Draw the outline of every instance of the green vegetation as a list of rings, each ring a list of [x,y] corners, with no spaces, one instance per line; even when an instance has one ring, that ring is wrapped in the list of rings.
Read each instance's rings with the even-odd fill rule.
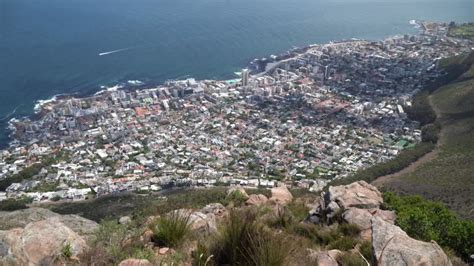
[[[27,206],[28,203],[29,205],[32,201],[32,199],[28,197],[20,197],[22,198],[15,199],[11,198],[1,201],[0,202],[0,211],[12,211],[29,208]]]
[[[81,259],[84,263],[84,265],[116,265],[123,260],[128,258],[147,259],[152,262],[155,257],[153,250],[145,248],[140,240],[141,230],[139,224],[133,223],[126,225],[119,224],[115,221],[109,220],[105,220],[100,223],[99,227],[95,233],[93,240],[90,244],[90,249]]]
[[[436,114],[432,108],[429,101],[429,95],[430,95],[428,90],[423,90],[415,95],[413,99],[412,105],[410,108],[406,108],[406,112],[409,118],[413,120],[419,121],[422,126],[432,123],[436,120]]]
[[[368,265],[366,261],[362,258],[360,254],[349,252],[345,252],[337,257],[336,259],[339,265],[350,266],[366,266]]]
[[[238,190],[235,190],[228,195],[227,196],[225,200],[227,204],[224,205],[226,205],[230,203],[232,203],[233,206],[242,206],[245,202],[247,199],[247,198],[242,192]]]
[[[61,254],[63,257],[68,259],[72,257],[73,253],[72,249],[72,245],[70,243],[66,243],[61,249]]]
[[[424,130],[423,138],[434,140],[433,136],[441,129],[440,142],[436,151],[436,158],[421,165],[411,172],[389,180],[384,185],[385,189],[403,194],[420,195],[429,200],[439,200],[462,217],[470,219],[474,218],[473,206],[474,180],[472,176],[474,169],[474,139],[472,133],[474,129],[474,80],[473,76],[462,74],[459,79],[434,91],[431,95],[431,101],[440,116],[435,124]],[[474,62],[474,52],[470,56],[462,55],[448,60],[448,64],[445,68],[453,68],[457,65],[470,63]]]
[[[355,247],[358,242],[356,238],[360,230],[357,226],[353,225],[344,224],[344,223],[338,225],[336,224],[330,227],[324,226],[320,226],[312,224],[306,223],[300,223],[293,226],[292,233],[303,237],[308,239],[312,241],[312,243],[318,246],[322,246],[328,249],[338,249],[344,251],[350,250]]]
[[[435,240],[440,246],[450,248],[455,251],[458,255],[467,260],[468,256],[474,253],[474,221],[464,221],[459,219],[445,207],[441,203],[428,201],[416,196],[399,197],[391,193],[384,193],[384,207],[391,210],[395,210],[397,214],[397,224],[412,237],[425,241]]]
[[[178,211],[174,211],[158,218],[150,224],[149,228],[153,231],[153,241],[161,246],[174,247],[178,247],[182,242],[185,237],[189,234],[190,230],[190,218],[189,214],[183,214]]]
[[[449,28],[448,35],[449,36],[459,38],[466,38],[464,39],[474,38],[474,23],[470,22],[472,23],[467,23],[458,25],[451,23]]]
[[[276,234],[265,228],[258,221],[256,212],[252,210],[232,210],[222,229],[214,241],[205,243],[201,242],[195,258],[200,262],[204,257],[212,265],[269,265],[274,266],[279,265],[283,265],[292,251],[290,242],[285,241],[284,236]]]

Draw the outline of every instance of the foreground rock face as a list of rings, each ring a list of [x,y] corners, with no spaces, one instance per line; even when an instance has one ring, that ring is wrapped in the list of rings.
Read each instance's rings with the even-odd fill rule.
[[[62,215],[58,214],[46,209],[38,208],[28,208],[30,209],[19,210],[11,212],[0,212],[0,230],[7,230],[15,228],[23,228],[31,223],[40,221],[45,220],[51,218],[55,218],[81,236],[87,238],[91,236],[98,227],[98,224],[95,222],[76,215]]]
[[[0,265],[51,265],[55,260],[61,256],[62,250],[65,246],[69,245],[73,256],[78,256],[87,250],[87,245],[85,240],[79,235],[64,224],[56,216],[45,220],[30,223],[23,228],[17,228],[6,231],[0,231]]]
[[[371,222],[372,224],[372,246],[374,254],[373,261],[376,265],[434,265],[452,265],[447,256],[438,244],[433,241],[430,243],[417,240],[411,238],[401,229],[397,226],[385,221],[379,217],[374,217]]]
[[[391,224],[395,224],[396,215],[394,211],[390,211],[378,209],[368,209],[350,208],[345,210],[342,216],[345,222],[352,224],[356,224],[361,230],[361,237],[365,240],[370,240],[372,231],[370,226],[372,226],[371,221],[373,217],[378,217]]]
[[[381,193],[373,186],[364,181],[360,181],[344,186],[334,186],[329,187],[329,191],[328,195],[329,199],[329,202],[334,202],[338,204],[340,208],[345,209],[352,207],[367,209],[374,208],[379,208],[383,201]]]

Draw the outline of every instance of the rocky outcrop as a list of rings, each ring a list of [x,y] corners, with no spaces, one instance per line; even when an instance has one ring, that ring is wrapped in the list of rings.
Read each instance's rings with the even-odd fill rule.
[[[143,259],[128,259],[121,262],[120,262],[119,266],[152,266],[153,264],[148,261],[149,260]]]
[[[371,240],[371,218],[378,217],[392,224],[395,223],[396,216],[395,212],[378,209],[383,202],[382,194],[373,186],[363,181],[358,181],[348,185],[338,186],[333,186],[329,187],[329,192],[324,195],[314,203],[314,209],[310,210],[308,222],[319,223],[323,221],[327,221],[331,222],[343,220],[348,223],[357,225],[361,230],[360,237],[364,240]]]
[[[78,256],[83,253],[88,249],[86,242],[81,236],[69,228],[56,217],[52,217],[45,220],[29,223],[23,228],[17,228],[6,231],[0,231],[0,265],[51,265],[57,259],[61,257],[62,251],[67,245],[73,256]]]
[[[251,195],[250,195],[248,200],[245,203],[246,205],[255,206],[261,205],[267,203],[268,199],[265,195],[261,194],[253,194]]]
[[[372,239],[372,248],[374,253],[373,262],[377,265],[424,265],[428,266],[433,265],[452,265],[447,256],[438,244],[433,241],[429,243],[410,238],[402,229],[386,221],[379,217],[375,217],[371,219]]]
[[[98,224],[95,222],[76,215],[62,215],[58,214],[46,209],[40,208],[29,208],[27,209],[14,211],[12,212],[0,212],[0,230],[7,230],[15,228],[23,228],[28,224],[48,219],[53,218],[62,223],[81,236],[88,238],[91,236],[98,227]]]
[[[288,189],[283,183],[281,186],[275,187],[271,189],[271,198],[268,200],[281,204],[285,204],[291,202],[293,199],[293,197],[291,193]]]
[[[201,211],[202,213],[207,214],[211,213],[215,215],[216,217],[220,217],[225,216],[228,212],[226,208],[220,203],[211,203],[202,208]]]
[[[347,209],[351,207],[361,208],[366,209],[375,208],[379,208],[383,201],[381,193],[373,186],[364,181],[359,181],[343,186],[334,186],[329,187],[328,198],[330,202],[334,202],[338,204],[342,209]]]
[[[378,209],[368,209],[350,208],[345,210],[342,216],[343,219],[348,223],[357,225],[361,230],[361,237],[365,240],[370,240],[372,231],[371,228],[371,221],[373,217],[378,217],[389,223],[393,224],[395,223],[396,215],[394,211],[390,211]]]
[[[211,234],[216,232],[217,230],[216,216],[213,213],[209,213],[205,214],[201,212],[195,212],[191,213],[189,221],[190,221],[192,231],[203,234]]]
[[[39,208],[30,208],[9,212],[0,212],[0,230],[8,230],[14,228],[24,228],[27,224],[47,219],[53,217],[59,217],[60,215],[51,211],[47,209]]]

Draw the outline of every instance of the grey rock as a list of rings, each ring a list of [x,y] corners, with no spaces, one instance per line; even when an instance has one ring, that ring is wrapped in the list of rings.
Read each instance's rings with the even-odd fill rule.
[[[53,212],[47,209],[39,208],[29,208],[27,209],[14,211],[12,212],[0,212],[0,230],[7,230],[15,228],[23,228],[28,224],[48,219],[53,218],[62,223],[78,234],[87,238],[93,235],[93,234],[98,227],[97,223],[88,219],[75,215],[61,215]]]
[[[119,218],[119,223],[123,225],[124,225],[128,224],[132,222],[132,219],[128,216],[124,216]]]
[[[364,181],[360,181],[349,184],[349,185],[329,187],[328,198],[329,196],[329,202],[335,202],[343,209],[347,209],[351,207],[362,208],[379,208],[383,201],[381,193],[373,186]]]
[[[88,248],[85,240],[80,236],[61,222],[55,217],[44,220],[30,223],[23,228],[16,228],[5,231],[0,231],[0,242],[3,247],[3,256],[0,257],[0,265],[51,265],[54,259],[58,257],[61,253],[62,248],[67,245],[70,245],[73,256],[78,256],[84,253]]]
[[[383,220],[381,217],[375,217],[371,219],[372,227],[372,246],[374,254],[374,258],[376,265],[418,265],[435,266],[442,265],[451,266],[452,264],[440,246],[435,242],[425,242],[413,239],[406,234],[401,228]]]

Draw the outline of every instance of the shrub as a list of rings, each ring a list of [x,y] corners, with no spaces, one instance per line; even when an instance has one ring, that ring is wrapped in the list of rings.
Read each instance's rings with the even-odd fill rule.
[[[358,242],[356,239],[357,234],[360,231],[358,227],[353,225],[347,224],[342,224],[338,226],[328,227],[323,227],[312,224],[302,223],[298,223],[293,229],[293,233],[300,236],[310,239],[313,243],[318,245],[325,246],[329,249],[333,249],[348,250],[353,248]]]
[[[397,224],[412,237],[425,241],[435,240],[439,245],[453,249],[458,255],[467,260],[470,255],[474,253],[474,221],[467,221],[461,220],[440,203],[428,201],[418,196],[399,197],[392,193],[384,193],[384,208],[397,211]]]
[[[238,190],[235,190],[228,195],[227,196],[225,200],[225,205],[229,205],[230,204],[233,206],[242,206],[245,202],[247,199],[247,198],[242,192]]]
[[[354,253],[346,252],[337,257],[336,259],[339,265],[350,266],[367,266],[367,262],[358,254]]]
[[[178,211],[173,211],[173,212],[158,218],[150,225],[150,229],[154,232],[153,241],[159,245],[163,245],[169,247],[175,247],[179,246],[185,237],[189,234],[190,230],[190,218],[189,214],[184,214]]]
[[[115,258],[119,258],[124,255],[122,255],[122,242],[125,238],[127,234],[127,231],[125,226],[117,223],[116,221],[105,221],[100,224],[98,231],[96,231],[95,236],[96,238],[95,243],[97,246],[101,246],[105,249],[106,253],[110,255]]]
[[[344,223],[340,224],[338,228],[344,235],[354,237],[358,236],[361,230],[360,229],[357,225],[353,224]]]
[[[372,245],[370,241],[365,241],[361,243],[359,247],[359,252],[363,255],[366,260],[370,261],[372,257]]]
[[[26,205],[32,202],[32,199],[28,197],[20,197],[22,198],[15,199],[11,198],[1,201],[0,202],[0,211],[12,211],[29,208]]]
[[[288,209],[293,216],[296,221],[300,222],[304,220],[308,217],[309,213],[309,209],[305,204],[303,201],[291,201],[287,206]]]
[[[213,243],[206,247],[201,246],[198,256],[202,262],[204,259],[212,258],[212,262],[218,265],[276,265],[283,265],[286,260],[292,251],[286,240],[283,236],[272,233],[256,220],[257,216],[255,210],[242,210],[240,211],[232,210],[219,234]]]
[[[274,212],[271,215],[267,223],[270,227],[283,228],[290,228],[293,224],[295,219],[291,212],[287,207],[283,206],[278,206]]]
[[[338,238],[332,242],[331,241],[327,247],[329,249],[337,249],[342,251],[346,251],[352,249],[357,244],[357,240],[355,238],[347,236],[343,236]]]
[[[155,256],[154,251],[150,249],[135,248],[131,251],[131,255],[127,256],[130,258],[139,259],[145,259],[150,261],[154,261],[153,260]]]
[[[65,258],[71,258],[73,254],[72,247],[70,243],[65,243],[67,244],[63,246],[61,250],[61,255]]]

